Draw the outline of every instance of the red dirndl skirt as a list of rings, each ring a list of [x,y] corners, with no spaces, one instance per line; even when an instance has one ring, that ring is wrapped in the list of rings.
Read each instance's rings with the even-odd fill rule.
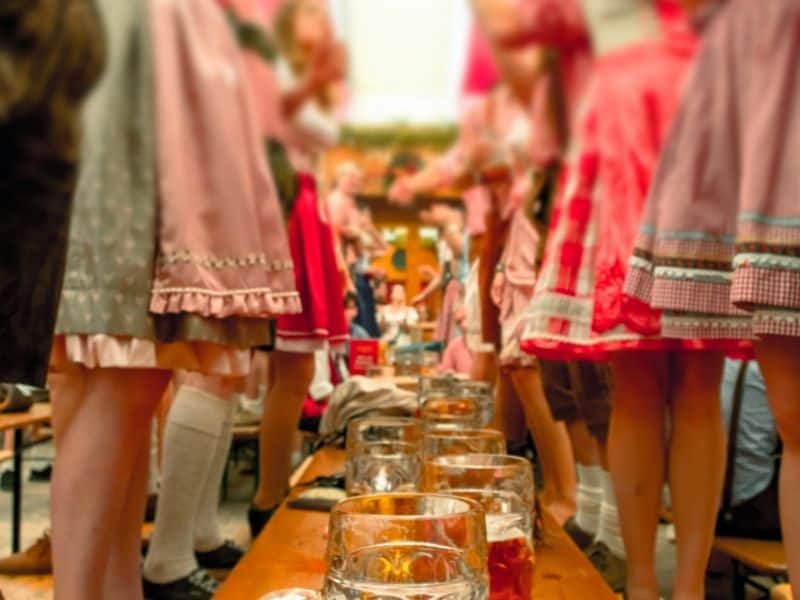
[[[315,181],[309,174],[299,174],[299,191],[288,224],[289,245],[295,272],[296,287],[301,298],[302,313],[280,316],[277,321],[276,336],[276,349],[289,352],[310,353],[326,347],[341,348],[348,338],[348,330],[344,309],[344,294],[342,280],[336,258],[333,234],[330,224],[323,217],[324,213],[319,205]]]

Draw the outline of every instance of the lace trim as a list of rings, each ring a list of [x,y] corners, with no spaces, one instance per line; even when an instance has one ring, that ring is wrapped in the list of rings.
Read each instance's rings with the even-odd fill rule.
[[[775,268],[784,269],[792,271],[800,271],[800,258],[788,256],[783,256],[772,254],[748,253],[739,253],[734,259],[733,264],[735,268],[751,266],[755,268]]]
[[[271,290],[271,288],[255,288],[220,291],[209,290],[205,288],[183,287],[155,287],[152,292],[153,295],[174,294],[199,294],[204,296],[221,297],[229,297],[245,295],[266,295],[272,298],[294,298],[299,297],[297,291],[287,292],[276,292]]]
[[[293,264],[291,260],[268,260],[265,254],[253,254],[242,257],[218,257],[197,255],[187,251],[181,251],[158,256],[158,262],[160,266],[178,264],[196,264],[203,267],[218,270],[230,268],[242,268],[256,266],[262,266],[271,271],[279,271],[293,269]]]

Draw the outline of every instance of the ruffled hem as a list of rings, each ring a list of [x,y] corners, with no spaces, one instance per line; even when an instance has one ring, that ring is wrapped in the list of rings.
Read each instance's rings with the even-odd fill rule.
[[[295,292],[275,292],[268,289],[259,289],[219,292],[197,288],[156,288],[151,292],[150,311],[157,314],[168,314],[191,313],[210,318],[244,317],[249,318],[274,318],[282,315],[297,314],[303,310],[299,294]]]
[[[618,339],[583,345],[572,341],[541,338],[522,340],[521,349],[542,359],[560,361],[581,360],[599,362],[607,362],[616,353],[627,351],[647,351],[654,352],[677,351],[713,351],[724,352],[728,357],[749,360],[754,358],[753,348],[749,340],[731,339],[694,339],[656,338]]]
[[[237,377],[247,375],[250,370],[250,351],[207,342],[189,342],[161,343],[135,338],[96,334],[92,335],[72,335],[56,336],[51,357],[51,367],[57,371],[70,364],[77,364],[90,369],[105,368],[183,370],[210,375]]]
[[[275,349],[279,351],[293,353],[312,353],[323,350],[327,350],[334,354],[344,354],[347,349],[347,342],[350,336],[337,336],[329,338],[316,336],[298,337],[285,337],[278,331],[275,342]]]

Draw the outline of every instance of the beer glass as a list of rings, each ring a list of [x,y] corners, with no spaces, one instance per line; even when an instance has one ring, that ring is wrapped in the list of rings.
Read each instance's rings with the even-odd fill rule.
[[[486,534],[484,511],[478,502],[453,496],[421,494],[383,494],[346,499],[335,506],[331,513],[326,557],[329,564],[322,596],[327,600],[349,600],[357,598],[448,600],[482,600],[487,597],[488,583]]]
[[[349,495],[389,492],[413,491],[417,489],[421,466],[421,445],[422,423],[415,419],[379,417],[354,420],[348,425],[345,474],[345,488]]]
[[[438,456],[461,454],[506,454],[506,443],[504,435],[499,431],[491,429],[435,429],[425,432],[423,440],[423,459],[432,458]]]

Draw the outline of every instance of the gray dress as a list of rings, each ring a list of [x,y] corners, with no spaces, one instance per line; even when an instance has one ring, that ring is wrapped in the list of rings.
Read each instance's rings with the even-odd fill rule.
[[[212,319],[188,314],[155,315],[148,311],[157,245],[158,194],[157,190],[153,58],[145,2],[120,2],[116,0],[100,0],[99,5],[108,37],[109,57],[105,75],[89,100],[84,116],[86,132],[82,160],[72,217],[66,273],[55,332],[64,335],[105,335],[164,343],[183,341],[216,343],[238,348],[246,348],[268,344],[272,337],[272,324],[269,320],[244,318]]]

